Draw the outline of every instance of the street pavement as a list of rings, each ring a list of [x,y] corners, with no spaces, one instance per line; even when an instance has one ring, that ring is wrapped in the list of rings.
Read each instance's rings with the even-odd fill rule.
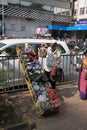
[[[59,112],[53,115],[48,116],[50,117],[45,117],[40,119],[36,117],[35,121],[37,125],[38,130],[87,130],[87,100],[81,100],[79,96],[79,92],[78,89],[77,84],[69,84],[67,85],[63,85],[57,86],[57,89],[56,89],[58,93],[59,97],[62,101],[62,104],[60,108]]]
[[[21,112],[25,121],[29,122],[31,121],[35,123],[37,128],[37,130],[87,130],[87,100],[84,100],[80,99],[79,94],[77,83],[71,83],[73,84],[58,85],[56,89],[57,92],[59,97],[62,102],[62,103],[58,112],[55,114],[50,115],[46,117],[38,117],[36,114],[36,112],[34,106],[32,104],[32,100],[31,102],[29,94],[28,92],[24,92],[20,94],[18,93],[17,92],[16,96],[17,97],[13,96],[15,105],[19,108]]]

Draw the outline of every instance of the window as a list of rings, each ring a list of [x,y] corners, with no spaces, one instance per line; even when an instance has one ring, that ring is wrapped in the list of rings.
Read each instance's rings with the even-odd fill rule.
[[[80,8],[80,15],[83,15],[84,13],[85,8]]]
[[[74,11],[74,16],[76,16],[77,10],[76,8]]]
[[[4,53],[5,51],[7,55],[12,56],[16,56],[17,54],[16,53],[16,49],[17,45],[16,45],[9,47],[4,50]],[[32,44],[31,46],[28,42],[28,44],[26,43],[24,44],[19,44],[18,47],[22,50],[20,51],[25,51],[27,49],[31,50],[30,51],[30,52],[34,52],[34,48],[32,46]]]
[[[86,15],[87,13],[87,6],[86,8]]]
[[[5,51],[7,55],[12,56],[16,56],[16,46],[15,45],[10,47],[9,47],[4,50],[4,53]],[[2,53],[3,53],[3,52],[2,51]]]
[[[5,46],[7,44],[4,44],[0,43],[0,48]]]
[[[65,53],[66,53],[66,52],[63,47],[59,44],[57,44],[56,49],[61,53],[59,54]]]
[[[30,43],[23,43],[25,44],[21,44],[17,46],[21,49],[20,50],[24,52],[25,51],[26,51],[30,53],[33,53],[37,51],[35,49],[37,48],[34,48],[34,44]],[[31,44],[32,44],[32,45],[31,46]]]
[[[54,14],[57,14],[62,15],[62,8],[56,7],[54,7]]]
[[[65,15],[66,16],[70,16],[71,15],[71,11],[72,10],[63,8],[55,7],[54,7],[54,14]]]

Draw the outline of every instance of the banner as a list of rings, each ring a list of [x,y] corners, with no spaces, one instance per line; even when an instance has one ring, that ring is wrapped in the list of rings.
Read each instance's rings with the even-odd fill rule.
[[[49,30],[47,29],[49,28],[37,28],[36,30],[36,34],[38,34],[42,36],[45,36],[46,34],[50,34]]]
[[[78,20],[80,21],[76,21],[75,24],[75,25],[79,26],[77,25],[87,25],[87,20]]]

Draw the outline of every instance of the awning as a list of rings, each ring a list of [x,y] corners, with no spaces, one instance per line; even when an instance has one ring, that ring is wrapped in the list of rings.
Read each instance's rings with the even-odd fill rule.
[[[55,26],[49,25],[47,26],[49,30],[55,30],[68,31],[76,31],[83,30],[87,30],[87,26]]]
[[[68,30],[66,31],[75,31],[73,30],[77,31],[82,30],[87,30],[87,26],[73,26],[65,28]]]

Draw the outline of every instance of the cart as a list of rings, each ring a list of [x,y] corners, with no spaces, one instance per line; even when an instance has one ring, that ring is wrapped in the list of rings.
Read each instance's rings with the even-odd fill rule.
[[[44,72],[43,68],[38,61],[38,59],[36,55],[35,54],[34,50],[33,48],[33,53],[28,51],[22,50],[17,46],[16,50],[18,58],[19,58],[19,61],[24,75],[26,83],[28,87],[29,93],[30,94],[34,105],[36,109],[36,113],[39,117],[44,115],[48,115],[49,113],[53,113],[58,111],[59,109],[60,104],[61,106],[61,102],[55,90],[51,89],[51,84],[49,83],[47,78]]]

